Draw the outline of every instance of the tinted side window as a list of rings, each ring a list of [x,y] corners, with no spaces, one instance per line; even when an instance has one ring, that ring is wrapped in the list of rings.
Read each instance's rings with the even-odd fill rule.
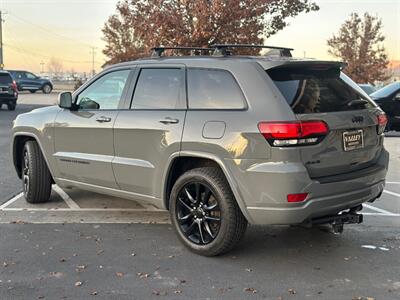
[[[26,78],[25,75],[25,73],[23,72],[15,72],[14,75],[15,73],[15,78],[18,79],[22,79]]]
[[[36,76],[34,74],[27,72],[26,71],[26,75],[27,79],[36,79]]]
[[[130,70],[123,70],[111,72],[99,78],[82,92],[79,94],[78,98],[77,103],[81,109],[117,109],[121,100],[122,96],[127,80],[129,76]]]
[[[245,100],[242,92],[236,81],[230,72],[224,70],[208,69],[200,69],[192,68],[188,70],[188,90],[189,108],[194,109],[241,109],[245,108]]]
[[[152,68],[150,69],[141,69],[136,85],[136,86],[131,107],[135,109],[173,109],[178,108],[184,95],[184,85],[183,70],[178,68],[174,69],[161,68],[159,69]]]

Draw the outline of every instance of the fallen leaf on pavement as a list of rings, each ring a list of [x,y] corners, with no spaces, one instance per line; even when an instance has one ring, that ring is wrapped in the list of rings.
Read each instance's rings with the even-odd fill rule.
[[[75,286],[78,287],[82,285],[84,283],[80,281],[76,281],[78,282],[75,282]]]
[[[116,272],[116,276],[118,277],[122,277],[125,275],[121,272]]]
[[[297,293],[296,292],[294,289],[288,289],[288,293],[293,295]]]
[[[85,268],[86,270],[86,265],[78,265],[75,270],[77,271],[75,272],[82,272]]]
[[[149,276],[149,274],[148,273],[144,273],[140,272],[136,274],[141,278],[148,278]]]
[[[248,287],[244,289],[244,291],[254,293],[252,294],[256,294],[258,292],[255,288],[249,287]]]
[[[151,293],[154,295],[159,296],[163,296],[167,295],[167,292],[165,291],[159,291],[155,290]]]
[[[63,275],[63,273],[59,272],[51,272],[48,274],[52,277],[61,278]]]

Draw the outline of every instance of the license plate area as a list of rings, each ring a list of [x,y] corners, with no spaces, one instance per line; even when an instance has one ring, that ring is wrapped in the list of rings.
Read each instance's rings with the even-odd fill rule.
[[[343,145],[344,151],[350,151],[362,148],[364,147],[364,143],[363,130],[356,130],[352,131],[349,131],[343,132]]]

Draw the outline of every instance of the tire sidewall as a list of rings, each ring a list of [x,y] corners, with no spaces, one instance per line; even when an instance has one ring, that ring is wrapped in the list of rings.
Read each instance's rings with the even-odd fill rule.
[[[50,85],[48,84],[44,84],[42,89],[43,93],[47,94],[51,93],[52,89]],[[47,87],[48,89],[48,90],[46,89]]]
[[[227,221],[231,212],[227,203],[226,197],[231,195],[224,195],[224,194],[220,186],[211,181],[206,175],[192,170],[184,174],[178,179],[173,187],[171,192],[169,208],[171,221],[178,236],[182,243],[193,252],[204,255],[212,254],[223,243],[229,224]],[[216,238],[211,243],[204,245],[198,245],[190,241],[184,234],[181,229],[177,219],[176,206],[179,191],[186,185],[192,182],[199,182],[207,186],[211,191],[218,202],[221,213],[221,222],[219,231]]]

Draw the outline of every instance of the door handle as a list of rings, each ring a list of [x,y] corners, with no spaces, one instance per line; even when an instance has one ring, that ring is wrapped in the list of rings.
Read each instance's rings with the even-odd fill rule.
[[[175,124],[179,123],[179,120],[178,119],[174,119],[169,117],[167,117],[163,119],[158,122],[165,124],[166,125],[171,124]]]
[[[111,120],[111,118],[109,117],[102,116],[97,118],[96,117],[96,121],[100,123],[110,122]]]

